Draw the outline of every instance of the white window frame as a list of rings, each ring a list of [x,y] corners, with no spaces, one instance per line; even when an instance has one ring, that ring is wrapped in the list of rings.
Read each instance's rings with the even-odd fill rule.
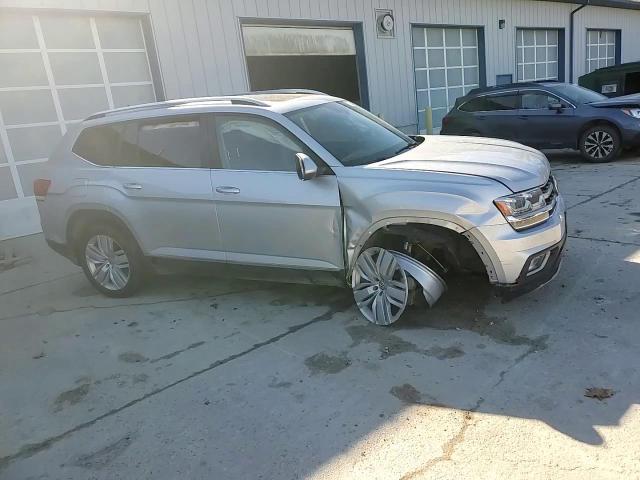
[[[616,56],[618,31],[614,29],[608,29],[588,28],[586,32],[585,73],[590,73],[596,69],[614,65],[616,64]],[[611,33],[613,37],[613,44],[605,41],[604,43],[600,42],[603,33]],[[598,32],[598,43],[590,43],[591,39],[591,32]],[[598,47],[598,57],[594,58],[590,57],[591,47]],[[610,45],[613,47],[613,57],[606,56],[606,51]],[[605,47],[605,57],[601,57],[599,53],[601,45]],[[591,69],[590,66],[592,61],[597,61],[598,65],[595,69]],[[605,65],[601,67],[600,63],[601,59],[605,61]]]
[[[557,28],[547,28],[543,27],[539,28],[517,27],[516,30],[516,82],[531,82],[549,80],[558,80],[560,73],[560,48],[561,42],[560,40],[561,30]],[[534,45],[524,47],[524,35],[526,31],[531,31],[534,35]],[[526,48],[533,48],[534,54],[534,62],[525,62],[524,53]],[[546,53],[546,57],[545,61],[538,61],[537,56],[537,47],[545,47]],[[534,65],[534,77],[530,78],[525,77],[525,67],[529,65]],[[536,77],[537,66],[545,64],[545,77]],[[537,45],[537,32],[545,31],[545,43]],[[549,61],[548,52],[550,48],[556,48],[557,52],[555,60]],[[556,31],[556,44],[549,44],[549,31]],[[549,65],[556,64],[556,76],[549,76]],[[520,67],[522,67],[522,78],[520,78]]]
[[[412,49],[414,56],[416,51],[424,51],[425,59],[425,67],[414,67],[414,80],[416,71],[427,71],[427,88],[418,88],[415,84],[416,98],[416,105],[418,117],[417,125],[420,125],[420,115],[424,116],[425,109],[419,107],[417,100],[417,92],[427,92],[429,106],[432,105],[431,93],[434,91],[444,91],[447,102],[447,107],[431,107],[432,112],[436,110],[446,110],[447,112],[454,106],[449,101],[449,89],[457,88],[462,88],[465,95],[471,90],[480,86],[481,73],[480,70],[480,62],[481,48],[479,34],[479,27],[473,26],[447,26],[445,27],[429,25],[412,25],[412,30],[417,27],[423,31],[424,39],[424,47],[413,46]],[[444,54],[444,67],[429,67],[428,50],[443,50]],[[444,70],[445,74],[445,87],[430,87],[429,71]],[[440,30],[442,35],[442,46],[434,47],[429,47],[427,39],[427,31],[431,29],[436,30]],[[449,87],[448,82],[448,69],[461,69],[462,75],[462,85],[458,85]],[[461,57],[461,62],[460,66],[447,66],[447,50],[454,50],[459,48]],[[447,47],[446,40],[446,30],[455,30],[459,30],[460,46]],[[463,30],[473,30],[476,38],[476,45],[472,46],[463,46]],[[478,70],[478,76],[477,83],[467,83],[465,79],[465,68],[475,68]],[[472,65],[465,65],[464,60],[464,50],[475,49],[477,53],[476,59],[476,63]]]

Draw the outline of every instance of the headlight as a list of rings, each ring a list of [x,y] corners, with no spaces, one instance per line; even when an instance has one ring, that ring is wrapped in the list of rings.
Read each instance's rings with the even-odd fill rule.
[[[530,190],[499,198],[494,201],[496,206],[515,230],[523,230],[534,226],[544,222],[549,218],[549,213],[552,208],[547,203],[545,194],[542,188],[538,187]]]
[[[640,108],[634,108],[630,109],[628,108],[623,108],[622,111],[626,114],[635,118],[636,118],[640,119]]]

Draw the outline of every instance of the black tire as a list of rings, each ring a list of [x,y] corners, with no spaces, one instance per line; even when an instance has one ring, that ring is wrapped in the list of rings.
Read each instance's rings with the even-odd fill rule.
[[[621,150],[621,145],[620,136],[616,128],[604,124],[593,126],[584,131],[580,137],[579,142],[579,148],[582,155],[585,160],[591,163],[604,163],[612,161],[618,156]]]
[[[76,256],[87,278],[94,288],[106,296],[119,298],[128,297],[137,292],[141,287],[146,273],[144,257],[137,243],[130,233],[112,224],[97,226],[90,226],[83,229],[78,236],[76,243]],[[118,286],[111,275],[111,281],[105,279],[111,286],[105,286],[98,281],[92,272],[92,268],[95,268],[95,263],[91,266],[86,254],[88,245],[91,241],[95,246],[95,240],[98,236],[102,238],[107,237],[111,239],[114,250],[118,252],[113,258],[123,259],[120,250],[124,253],[128,268],[128,275],[123,287]],[[117,271],[122,271],[121,267],[124,263],[122,262]]]

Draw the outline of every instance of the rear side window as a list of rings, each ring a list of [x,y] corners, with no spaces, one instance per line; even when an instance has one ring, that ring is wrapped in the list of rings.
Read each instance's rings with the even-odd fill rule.
[[[477,97],[467,102],[460,107],[460,110],[468,112],[478,112],[501,111],[515,110],[518,109],[518,98],[516,94],[506,94],[504,95],[496,95]]]
[[[109,124],[85,129],[79,136],[73,148],[74,153],[94,164],[106,166],[188,168],[199,168],[205,166],[206,150],[206,141],[202,133],[201,122],[199,116],[182,116],[180,117],[167,117]]]
[[[531,110],[548,109],[550,105],[554,104],[561,103],[557,98],[541,92],[534,92],[530,93],[522,93],[522,109],[527,110]]]

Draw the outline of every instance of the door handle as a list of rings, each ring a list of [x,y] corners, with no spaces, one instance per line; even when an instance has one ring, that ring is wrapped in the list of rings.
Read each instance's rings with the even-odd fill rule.
[[[219,186],[217,187],[216,188],[216,192],[223,194],[238,194],[240,193],[240,189],[236,187],[230,186]]]
[[[142,189],[142,185],[135,183],[126,183],[122,186],[126,189],[133,190],[140,190]]]

